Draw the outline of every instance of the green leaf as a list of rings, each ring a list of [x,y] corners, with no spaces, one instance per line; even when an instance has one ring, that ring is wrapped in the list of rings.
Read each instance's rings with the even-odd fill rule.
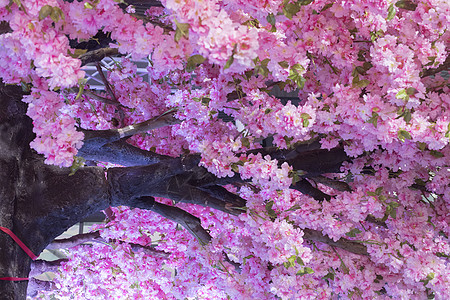
[[[409,123],[410,122],[412,117],[411,112],[409,109],[406,109],[404,114],[403,118],[406,123]]]
[[[269,69],[265,66],[262,65],[256,68],[258,74],[262,75],[263,77],[267,77],[269,73]]]
[[[297,73],[302,73],[306,70],[305,69],[302,65],[298,64],[294,64],[291,68],[291,70],[295,71]]]
[[[85,8],[88,9],[93,9],[94,7],[91,3],[87,2],[85,2],[84,5]]]
[[[27,93],[31,91],[31,84],[27,83],[23,81],[20,82],[22,90],[25,93]]]
[[[202,105],[208,106],[208,105],[211,100],[211,98],[207,97],[202,97],[201,101]]]
[[[233,49],[232,54],[227,61],[224,67],[224,70],[229,68],[234,61],[234,55],[236,51],[237,47],[237,44],[235,44]]]
[[[431,56],[429,57],[428,58],[429,62],[423,66],[432,66],[434,64],[437,57],[438,56]]]
[[[52,12],[53,11],[53,7],[49,5],[44,5],[40,10],[39,15],[39,19],[40,21],[44,19],[49,16]]]
[[[285,61],[282,61],[278,63],[283,69],[285,69],[289,68],[289,63]]]
[[[396,10],[393,4],[391,4],[388,9],[388,15],[386,19],[388,21],[392,20],[395,16],[396,12]]]
[[[289,177],[292,177],[292,185],[295,185],[299,180],[300,182],[300,177],[298,173],[297,172],[293,172],[291,176]]]
[[[175,19],[174,21],[176,25],[176,31],[174,37],[175,41],[177,42],[183,37],[185,37],[187,40],[189,36],[189,31],[190,25],[187,23],[180,23]]]
[[[363,67],[365,71],[366,71],[372,68],[373,66],[371,63],[366,61],[366,62],[363,63]]]
[[[377,195],[381,195],[382,191],[383,191],[383,187],[379,187],[375,190],[375,194]]]
[[[71,172],[69,173],[69,177],[70,176],[74,175],[79,168],[83,166],[86,160],[82,157],[74,156],[74,160],[71,167],[70,168]]]
[[[410,140],[412,139],[410,133],[408,131],[401,129],[398,132],[398,137],[403,143],[406,139]]]
[[[394,219],[396,219],[397,214],[397,210],[395,208],[391,208],[389,212],[389,215]]]
[[[202,63],[207,59],[202,56],[197,54],[190,57],[189,58],[187,61],[186,66],[186,71],[188,72],[192,72],[197,66],[198,65]]]
[[[296,273],[296,275],[302,276],[308,274],[313,274],[314,272],[314,270],[308,267],[306,267]]]
[[[407,95],[411,96],[417,93],[418,92],[415,88],[411,87],[407,88],[406,91]]]
[[[322,279],[326,280],[331,279],[329,280],[334,280],[335,278],[335,274],[332,272],[327,273],[324,277],[323,275]]]
[[[327,3],[321,10],[321,12],[323,12],[332,7],[334,3],[335,2],[329,2],[331,3]]]
[[[268,114],[273,111],[272,109],[268,108],[267,108],[264,113],[267,114]]]
[[[233,163],[230,165],[233,171],[237,173],[239,173],[239,166],[244,166],[244,161],[239,160],[238,162]]]
[[[310,115],[306,113],[302,113],[301,115],[303,128],[304,127],[308,127],[310,123],[309,120],[310,118],[311,120],[311,116]]]
[[[364,80],[360,80],[355,84],[353,86],[358,88],[362,88],[367,87],[370,83],[370,81],[366,79],[362,79]]]
[[[68,51],[68,55],[69,55],[74,58],[78,58],[79,57],[87,52],[87,49],[75,49],[74,48],[73,53],[72,53]]]
[[[441,158],[444,157],[444,154],[441,152],[435,150],[431,150],[430,153],[433,157],[437,158]]]
[[[354,72],[359,74],[363,75],[367,72],[366,71],[363,66],[357,66],[354,70]]]
[[[277,214],[276,213],[273,209],[274,201],[269,201],[265,206],[267,212],[270,218],[273,219],[277,218]],[[295,260],[295,255],[294,258]]]
[[[379,116],[376,112],[372,112],[372,115],[367,122],[373,124],[376,129],[378,121]]]
[[[346,236],[351,237],[356,237],[357,233],[358,234],[362,232],[357,228],[355,228],[351,230],[347,233],[346,232]]]
[[[443,252],[437,252],[436,255],[438,257],[450,258],[450,255],[448,255]]]
[[[293,82],[297,84],[297,86],[301,89],[303,89],[306,79],[301,75],[299,74],[302,73],[303,75],[304,69],[305,71],[304,67],[298,64],[293,65],[289,71],[289,76],[287,77],[293,81]]]
[[[60,17],[58,12],[54,9],[53,9],[50,15],[50,17],[53,21],[53,22],[57,23],[58,22]]]
[[[243,137],[242,139],[241,137],[241,143],[244,147],[249,148],[250,148],[250,143],[248,138],[247,137]]]
[[[288,19],[292,19],[293,16],[299,12],[300,8],[300,6],[296,3],[287,3],[283,8],[283,13]]]
[[[398,99],[409,100],[409,97],[407,93],[406,89],[404,89],[400,90],[396,95],[397,100]]]
[[[417,4],[416,4],[409,0],[401,0],[395,3],[395,5],[396,7],[407,10],[411,11],[415,11],[416,7],[417,9]]]
[[[267,22],[273,26],[275,26],[276,22],[276,19],[274,14],[272,13],[270,13],[266,18]]]
[[[302,0],[298,1],[299,4],[304,6],[307,5],[311,4],[313,1],[314,0]]]
[[[302,208],[301,207],[299,204],[296,204],[294,205],[290,208],[286,210],[286,212],[289,211],[294,211]]]
[[[245,265],[247,259],[253,258],[255,256],[253,255],[249,255],[243,258],[243,265]]]
[[[78,100],[81,96],[83,93],[84,89],[84,85],[80,85],[79,90],[75,99]]]
[[[427,148],[427,144],[422,142],[417,142],[417,147],[422,151],[423,151]]]

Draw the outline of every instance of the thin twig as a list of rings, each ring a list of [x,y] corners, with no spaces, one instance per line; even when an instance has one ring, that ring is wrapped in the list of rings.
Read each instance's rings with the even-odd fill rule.
[[[102,80],[107,91],[115,102],[119,103],[119,102],[112,89],[102,70],[101,64],[98,60],[98,62],[96,62],[96,67],[99,74]],[[123,110],[120,106],[118,109],[120,120],[121,127],[124,127],[124,121],[125,115]]]
[[[115,105],[122,105],[118,102],[115,102],[114,100],[103,97],[96,94],[91,90],[87,89],[83,89],[83,94],[93,99],[106,104]],[[78,87],[74,87],[69,90],[72,92],[78,94],[79,90],[79,88]]]

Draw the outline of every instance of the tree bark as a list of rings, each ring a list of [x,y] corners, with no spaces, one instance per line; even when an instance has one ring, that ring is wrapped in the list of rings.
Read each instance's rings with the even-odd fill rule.
[[[26,109],[25,103],[21,102],[22,92],[19,87],[0,85],[0,226],[7,228],[13,232],[35,255],[39,255],[42,250],[54,239],[80,220],[109,206],[110,200],[107,182],[102,168],[96,167],[88,167],[78,170],[73,176],[69,176],[70,169],[45,165],[42,157],[38,155],[29,148],[29,144],[34,137],[32,130],[32,121],[25,115]],[[30,271],[31,259],[5,232],[0,232],[0,277],[14,277],[27,278]],[[25,299],[28,281],[12,281],[0,280],[0,300]]]

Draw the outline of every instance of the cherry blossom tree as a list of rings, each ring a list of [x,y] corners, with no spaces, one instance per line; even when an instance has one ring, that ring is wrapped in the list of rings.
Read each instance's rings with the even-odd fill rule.
[[[305,0],[242,1],[140,0],[120,1],[0,0],[0,138],[0,227],[0,283],[1,299],[23,299],[29,297],[97,299],[439,299],[450,298],[450,145],[450,99],[449,92],[450,4],[445,0],[317,1]],[[65,240],[53,240],[72,225],[100,209],[106,212],[108,221],[92,228],[90,233]],[[44,248],[69,248],[66,259],[50,262],[33,260]],[[95,64],[104,84],[104,90],[93,90],[86,81],[83,65]],[[135,60],[148,59],[148,81],[138,74]],[[50,269],[57,273],[53,282],[42,282],[32,277]],[[288,101],[278,96],[277,89],[295,95]],[[104,57],[113,57],[113,68],[102,64]],[[21,243],[29,248],[28,256]]]

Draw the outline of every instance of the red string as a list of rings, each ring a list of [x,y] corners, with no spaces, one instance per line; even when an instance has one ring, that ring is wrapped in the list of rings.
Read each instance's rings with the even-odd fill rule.
[[[37,256],[20,240],[12,231],[7,228],[3,227],[0,226],[0,230],[1,230],[6,233],[21,247],[32,260],[36,260],[38,256]],[[13,281],[18,281],[29,280],[29,278],[9,277],[1,277],[0,280]]]
[[[1,277],[0,280],[11,281],[22,281],[29,280],[29,278],[25,278],[11,277]]]

